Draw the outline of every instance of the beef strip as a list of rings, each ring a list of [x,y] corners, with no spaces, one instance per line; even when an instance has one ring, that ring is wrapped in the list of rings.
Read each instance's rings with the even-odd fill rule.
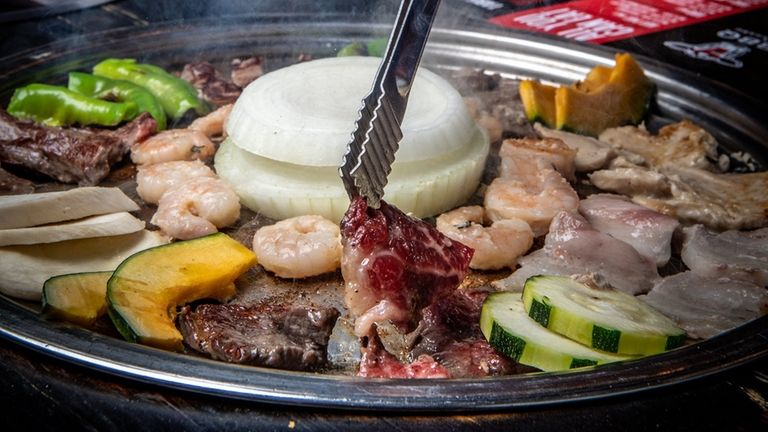
[[[430,355],[422,355],[412,362],[406,363],[402,363],[394,356],[386,351],[376,335],[370,337],[367,346],[363,349],[363,353],[358,373],[358,376],[370,378],[450,378],[451,374],[447,369],[438,363]]]
[[[230,362],[294,370],[315,370],[325,365],[327,343],[339,313],[335,308],[308,306],[294,306],[283,303],[266,302],[254,305],[229,305],[203,304],[194,309],[188,306],[183,308],[179,316],[179,324],[185,343],[195,350],[209,355],[213,358]]]
[[[34,190],[34,184],[30,181],[16,176],[1,168],[0,169],[0,195],[5,194],[23,194],[32,193]]]
[[[181,73],[180,77],[193,85],[197,91],[200,98],[218,107],[227,104],[234,103],[241,93],[241,89],[237,85],[222,78],[213,65],[207,62],[197,62],[185,65]]]
[[[511,360],[499,353],[486,341],[480,329],[480,314],[483,302],[489,293],[495,290],[486,285],[478,287],[458,289],[451,295],[437,302],[424,310],[423,317],[414,336],[416,342],[411,352],[413,356],[430,355],[448,370],[452,377],[474,377],[494,375],[506,375],[517,371],[521,367]]]
[[[82,186],[95,185],[108,175],[111,166],[122,159],[134,143],[139,142],[154,133],[156,126],[154,119],[147,113],[142,114],[131,122],[116,130],[88,128],[68,128],[50,127],[16,119],[0,109],[0,163],[21,166],[46,175],[60,182],[67,183],[76,183]]]
[[[231,79],[233,83],[241,88],[245,88],[250,83],[264,74],[262,64],[264,60],[260,57],[251,57],[243,59],[236,58],[231,61]],[[308,61],[300,55],[296,62]]]
[[[421,309],[448,295],[456,289],[467,273],[469,263],[473,253],[472,249],[443,235],[432,226],[421,220],[407,216],[398,209],[382,201],[379,209],[369,209],[364,198],[359,197],[353,200],[341,223],[343,252],[341,269],[345,282],[345,303],[355,321],[355,331],[358,336],[367,336],[376,322],[389,320],[403,332],[413,330],[421,317]]]

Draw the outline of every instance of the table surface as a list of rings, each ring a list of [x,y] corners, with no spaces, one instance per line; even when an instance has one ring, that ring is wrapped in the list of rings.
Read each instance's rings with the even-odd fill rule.
[[[513,428],[519,430],[593,430],[606,427],[612,430],[765,430],[768,426],[768,358],[734,370],[692,382],[626,396],[527,410],[481,413],[432,413],[428,415],[307,410],[214,398],[146,385],[97,372],[37,353],[0,338],[0,427],[3,431],[68,429],[89,430],[218,430],[222,429],[275,430],[419,430],[429,431]],[[315,14],[334,12],[350,13],[360,19],[385,21],[394,15],[398,4],[393,1],[372,2],[348,0],[326,2],[226,0],[208,1],[180,1],[122,0],[82,10],[5,23],[0,30],[0,57],[33,48],[66,36],[87,34],[95,31],[207,16],[235,16],[242,13],[297,12]],[[764,85],[754,89],[751,79],[735,77],[708,66],[696,71],[759,97],[768,94]],[[482,25],[482,15],[467,2],[444,0],[441,12],[463,17],[474,25]],[[655,53],[661,39],[658,34],[612,44],[622,49],[647,55]],[[768,65],[761,63],[744,72],[746,77],[763,76]],[[662,57],[680,67],[693,68],[691,60]],[[20,10],[0,7],[0,20]],[[748,22],[765,19],[765,14],[759,17],[741,17]],[[685,30],[678,30],[674,37],[686,37]]]

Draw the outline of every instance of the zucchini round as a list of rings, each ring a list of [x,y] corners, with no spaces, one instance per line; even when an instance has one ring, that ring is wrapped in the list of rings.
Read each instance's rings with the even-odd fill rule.
[[[491,345],[496,349],[519,363],[531,366],[546,371],[557,371],[632,359],[633,357],[616,355],[595,350],[566,338],[543,327],[528,317],[519,293],[502,292],[489,295],[483,305],[480,319],[482,332]]]
[[[523,291],[523,302],[527,313],[535,321],[553,331],[585,345],[604,351],[629,355],[649,355],[659,353],[682,345],[687,334],[672,321],[637,298],[611,288],[601,288],[581,283],[568,277],[554,276],[533,276],[526,281]]]

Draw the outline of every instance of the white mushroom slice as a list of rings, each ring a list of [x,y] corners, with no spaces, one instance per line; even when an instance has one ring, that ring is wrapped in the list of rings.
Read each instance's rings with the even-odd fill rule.
[[[118,212],[139,210],[139,206],[118,188],[92,187],[83,187],[65,191],[22,195],[0,196],[0,229],[29,227],[39,225],[83,218],[88,216]]]
[[[0,246],[17,245],[25,245],[47,243],[86,238],[113,236],[133,233],[141,230],[145,227],[145,223],[126,212],[94,216],[74,221],[56,224],[24,228],[17,228],[0,230]]]

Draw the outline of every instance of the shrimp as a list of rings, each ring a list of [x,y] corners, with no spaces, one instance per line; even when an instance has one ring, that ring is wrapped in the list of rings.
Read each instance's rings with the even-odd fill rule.
[[[189,129],[201,132],[210,138],[221,136],[225,136],[224,125],[234,105],[232,104],[227,104],[219,108],[207,115],[199,118],[193,121],[188,128]]]
[[[503,142],[499,152],[501,160],[500,176],[505,177],[525,170],[526,172],[535,171],[545,167],[550,167],[555,169],[568,180],[575,180],[575,161],[576,151],[567,146],[563,141],[557,138],[550,138],[538,139],[525,138],[521,139],[508,139]]]
[[[495,222],[505,219],[521,219],[529,224],[535,236],[545,234],[553,217],[560,211],[576,211],[579,204],[579,197],[564,176],[574,175],[574,167],[575,151],[569,148],[559,139],[508,139],[503,142],[500,150],[501,162],[500,176],[493,180],[485,192],[484,204],[488,217]]]
[[[159,201],[157,210],[150,222],[159,227],[169,236],[180,239],[190,239],[213,233],[218,229],[232,224],[239,218],[240,210],[239,198],[230,186],[223,180],[207,177],[192,179],[165,192]]]
[[[137,193],[147,203],[157,204],[165,192],[194,178],[206,177],[215,178],[215,173],[207,166],[199,160],[193,161],[172,161],[159,163],[147,166],[139,166],[136,177],[137,185]]]
[[[485,192],[484,204],[488,217],[495,222],[504,219],[521,219],[528,223],[536,236],[544,235],[548,230],[549,224],[556,214],[563,210],[572,212],[577,210],[579,205],[578,195],[568,182],[558,172],[551,168],[542,168],[538,172],[525,175],[505,177],[499,177],[493,180]]]
[[[256,232],[253,241],[253,249],[260,264],[268,270],[283,278],[302,278],[334,271],[340,267],[342,249],[340,230],[338,225],[319,215],[304,215],[283,220],[273,225],[263,227]]]
[[[131,150],[131,160],[138,165],[148,165],[163,162],[178,160],[206,160],[211,158],[216,151],[216,147],[205,134],[199,131],[188,129],[175,129],[162,132],[144,141],[133,146]]]
[[[527,223],[519,219],[506,219],[497,221],[488,226],[484,226],[485,221],[485,210],[480,206],[466,206],[445,213],[439,216],[436,222],[437,229],[450,238],[460,242],[474,249],[474,254],[470,263],[470,268],[483,270],[498,269],[505,267],[514,268],[518,258],[529,250],[533,242],[533,232]]]

